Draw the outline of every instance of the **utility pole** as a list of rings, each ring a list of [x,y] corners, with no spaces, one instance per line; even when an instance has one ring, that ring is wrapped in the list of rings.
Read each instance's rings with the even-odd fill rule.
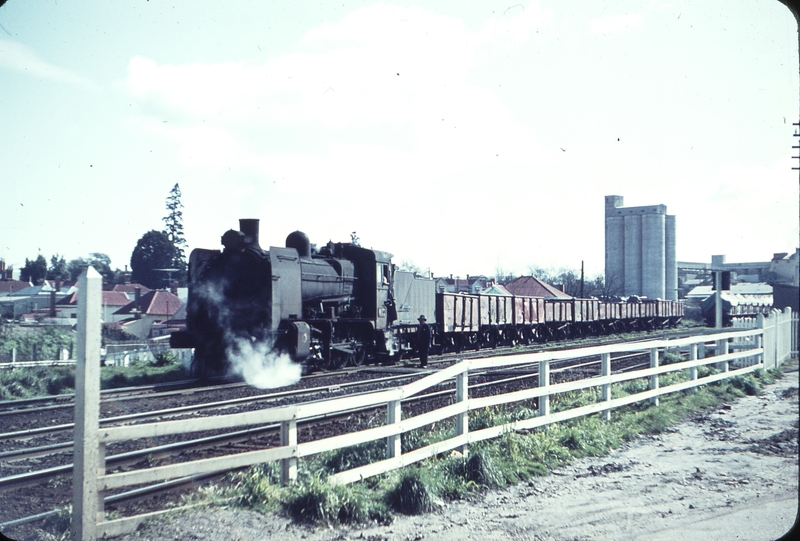
[[[581,269],[580,290],[580,298],[585,298],[584,291],[584,262],[582,259],[581,265]]]

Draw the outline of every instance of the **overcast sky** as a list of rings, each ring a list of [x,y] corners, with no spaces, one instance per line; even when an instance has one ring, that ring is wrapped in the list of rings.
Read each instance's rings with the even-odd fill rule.
[[[798,173],[792,160],[799,101],[797,24],[788,10],[776,0],[629,1],[427,2],[101,1],[10,0],[0,8],[0,256],[19,269],[27,258],[60,254],[68,260],[98,251],[110,255],[114,267],[124,268],[138,239],[150,229],[162,229],[166,198],[177,181],[183,193],[185,235],[190,247],[218,248],[221,235],[244,218],[261,219],[261,246],[282,245],[289,232],[303,229],[316,244],[348,240],[355,230],[364,246],[385,250],[440,275],[493,274],[498,268],[523,274],[530,266],[579,268],[583,259],[590,274],[603,273],[604,195],[624,195],[626,206],[664,204],[677,218],[677,259],[709,262],[712,254],[726,254],[729,261],[764,261],[798,246]]]

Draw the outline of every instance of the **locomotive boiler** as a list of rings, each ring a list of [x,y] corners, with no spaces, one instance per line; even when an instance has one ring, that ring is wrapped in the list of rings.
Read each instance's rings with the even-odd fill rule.
[[[315,251],[304,232],[295,231],[286,238],[285,246],[262,249],[259,243],[259,219],[241,219],[239,230],[229,230],[221,238],[223,250],[195,249],[190,254],[186,330],[172,334],[171,347],[195,348],[193,369],[200,377],[226,373],[232,360],[245,350],[257,350],[264,354],[288,354],[294,362],[328,369],[362,364],[367,357],[378,358],[392,354],[386,345],[391,343],[390,328],[397,315],[393,294],[391,254],[363,248],[353,243],[330,243]]]

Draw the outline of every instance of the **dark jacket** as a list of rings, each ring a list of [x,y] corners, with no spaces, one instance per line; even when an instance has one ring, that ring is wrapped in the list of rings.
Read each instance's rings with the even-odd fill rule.
[[[428,350],[430,345],[431,333],[430,326],[424,322],[420,322],[417,334],[417,345],[420,350]]]

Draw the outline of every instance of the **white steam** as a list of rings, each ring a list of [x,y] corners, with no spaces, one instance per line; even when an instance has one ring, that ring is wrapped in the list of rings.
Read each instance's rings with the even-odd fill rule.
[[[301,377],[301,364],[293,362],[287,354],[273,351],[272,344],[264,342],[252,342],[240,338],[230,342],[226,350],[227,357],[231,364],[231,372],[237,375],[241,375],[248,384],[260,389],[281,387],[297,383]]]
[[[394,335],[390,332],[386,332],[388,333],[384,333],[384,338],[385,348],[389,355],[393,355],[398,348]]]
[[[233,324],[234,314],[224,293],[225,281],[221,280],[217,282],[207,282],[198,287],[197,294],[216,309],[217,324],[224,330],[225,351],[230,365],[229,374],[241,375],[248,384],[261,389],[292,385],[300,380],[302,369],[301,365],[292,361],[288,354],[275,352],[273,340],[255,341],[237,334]]]

